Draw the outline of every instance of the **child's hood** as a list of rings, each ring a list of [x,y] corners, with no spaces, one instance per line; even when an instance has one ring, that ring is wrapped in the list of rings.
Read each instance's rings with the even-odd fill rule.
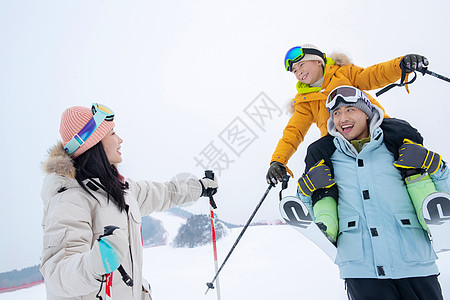
[[[329,56],[335,63],[335,64],[339,66],[343,66],[347,65],[352,64],[352,63],[349,57],[345,54],[341,52],[333,51]]]

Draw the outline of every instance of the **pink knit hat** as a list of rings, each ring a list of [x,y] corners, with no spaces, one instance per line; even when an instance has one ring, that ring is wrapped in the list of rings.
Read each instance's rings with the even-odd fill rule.
[[[84,107],[76,106],[68,108],[64,111],[61,118],[60,129],[59,131],[63,142],[64,147],[75,135],[79,133],[82,128],[86,125],[93,116],[91,109]],[[72,157],[76,157],[80,155],[101,141],[116,124],[112,121],[108,121],[104,120],[100,125],[85,142],[84,144],[79,147]]]

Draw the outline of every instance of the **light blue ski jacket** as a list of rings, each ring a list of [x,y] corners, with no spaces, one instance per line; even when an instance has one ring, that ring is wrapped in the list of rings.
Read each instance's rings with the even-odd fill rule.
[[[339,234],[337,244],[337,256],[335,262],[339,268],[341,278],[366,278],[393,279],[434,275],[439,273],[436,263],[437,256],[432,247],[426,232],[420,225],[414,208],[399,170],[393,166],[394,156],[386,147],[383,141],[383,131],[379,126],[382,121],[382,110],[377,110],[370,124],[371,134],[371,141],[365,144],[360,153],[337,131],[331,119],[328,122],[328,129],[331,135],[335,136],[334,141],[336,150],[331,157],[339,193],[338,207],[339,225]],[[431,176],[438,190],[444,192],[449,192],[449,171],[443,161],[440,169]],[[300,198],[311,209],[311,198],[299,194]]]

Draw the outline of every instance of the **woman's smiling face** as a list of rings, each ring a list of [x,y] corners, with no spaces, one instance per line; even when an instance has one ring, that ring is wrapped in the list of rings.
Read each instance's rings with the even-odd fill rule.
[[[101,141],[106,154],[109,161],[111,165],[116,164],[122,162],[121,151],[120,153],[121,144],[123,141],[114,131],[112,128],[108,133]]]

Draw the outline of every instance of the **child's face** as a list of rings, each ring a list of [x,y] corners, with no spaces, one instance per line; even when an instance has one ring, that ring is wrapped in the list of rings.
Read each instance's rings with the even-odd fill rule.
[[[323,72],[322,63],[316,59],[311,61],[301,61],[293,64],[292,68],[292,72],[299,81],[306,84],[311,84],[319,80],[323,77]]]

